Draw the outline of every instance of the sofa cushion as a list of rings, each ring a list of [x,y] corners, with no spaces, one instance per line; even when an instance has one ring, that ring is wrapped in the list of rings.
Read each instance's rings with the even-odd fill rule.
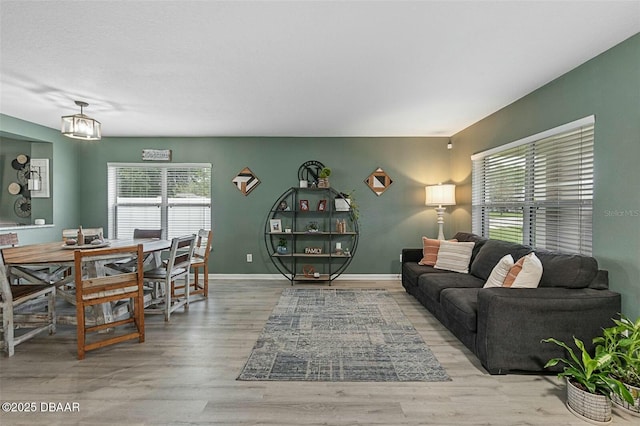
[[[537,249],[536,254],[543,266],[543,273],[539,287],[587,288],[592,283],[598,274],[598,266],[595,258],[581,255],[569,254],[561,254]]]
[[[449,288],[443,290],[441,294],[441,304],[445,313],[468,330],[474,333],[477,329],[477,300],[478,292],[482,289],[476,288]]]
[[[403,277],[406,277],[410,282],[415,283],[414,286],[418,284],[419,277],[424,274],[441,273],[447,273],[446,271],[438,270],[431,266],[421,265],[412,262],[408,262],[403,264],[402,269],[403,267]]]
[[[519,259],[510,270],[505,279],[502,287],[513,288],[537,288],[539,284],[543,271],[543,268],[541,263],[534,253],[529,253],[529,254]]]
[[[418,280],[418,285],[420,292],[421,292],[434,301],[440,303],[441,292],[445,289],[450,288],[481,288],[485,282],[471,275],[448,272],[443,272],[441,273],[433,273],[421,275]]]
[[[435,268],[467,274],[469,269],[470,260],[473,248],[476,243],[470,242],[456,242],[442,241],[439,249],[436,263],[434,266]]]
[[[531,247],[509,242],[498,240],[488,240],[480,249],[477,255],[473,261],[470,268],[470,273],[475,276],[483,280],[487,280],[491,272],[503,256],[510,253],[516,262],[523,256],[533,251]]]

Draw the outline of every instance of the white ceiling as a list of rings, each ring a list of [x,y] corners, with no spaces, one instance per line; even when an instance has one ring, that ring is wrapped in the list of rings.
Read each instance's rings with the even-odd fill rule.
[[[58,129],[61,116],[79,112],[73,101],[82,100],[91,104],[84,112],[102,122],[104,136],[450,136],[592,58],[640,31],[640,0],[610,1],[150,1],[29,1],[0,0],[1,113]]]

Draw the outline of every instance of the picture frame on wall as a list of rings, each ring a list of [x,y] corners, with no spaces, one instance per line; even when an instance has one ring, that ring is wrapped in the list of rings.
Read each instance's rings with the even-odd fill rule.
[[[325,211],[327,206],[327,200],[325,199],[320,199],[317,206],[317,211]]]
[[[279,233],[283,232],[282,229],[282,223],[281,219],[270,219],[270,232],[273,233]]]
[[[299,200],[299,207],[300,211],[309,211],[309,201],[307,200],[301,199],[303,200]]]

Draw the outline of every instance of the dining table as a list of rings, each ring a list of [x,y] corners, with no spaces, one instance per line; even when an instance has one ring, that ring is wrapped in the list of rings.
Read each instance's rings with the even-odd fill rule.
[[[145,238],[147,239],[116,239],[106,240],[101,244],[77,246],[67,244],[61,241],[31,244],[5,248],[1,250],[5,265],[19,277],[30,284],[48,284],[57,286],[56,297],[60,297],[70,303],[75,305],[75,299],[73,281],[74,254],[75,250],[93,250],[101,248],[115,248],[133,246],[142,244],[145,255],[145,270],[154,268],[161,265],[161,252],[170,248],[171,240]],[[114,316],[120,315],[106,304],[95,312],[95,321],[99,323],[110,322]],[[54,275],[55,279],[43,282],[38,274],[30,274],[27,269],[35,267],[61,271],[67,270],[68,272]],[[75,323],[75,314],[71,316],[58,315],[58,323]],[[96,265],[96,273],[103,276],[106,272],[104,265]]]

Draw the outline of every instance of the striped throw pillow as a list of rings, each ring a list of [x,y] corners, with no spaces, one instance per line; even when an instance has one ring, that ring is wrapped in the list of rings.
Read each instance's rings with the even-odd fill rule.
[[[520,258],[510,270],[505,279],[503,286],[513,288],[537,288],[542,276],[543,268],[541,262],[533,252]]]
[[[473,242],[457,242],[441,241],[436,263],[433,267],[437,269],[448,270],[461,273],[468,273],[470,260],[475,243]]]
[[[423,250],[423,257],[418,264],[421,265],[434,266],[436,263],[441,240],[436,239],[432,239],[422,236]],[[457,242],[456,238],[448,241]]]
[[[511,254],[508,254],[503,257],[493,269],[483,288],[503,287],[506,277],[509,273],[511,269],[514,265],[514,261]]]

